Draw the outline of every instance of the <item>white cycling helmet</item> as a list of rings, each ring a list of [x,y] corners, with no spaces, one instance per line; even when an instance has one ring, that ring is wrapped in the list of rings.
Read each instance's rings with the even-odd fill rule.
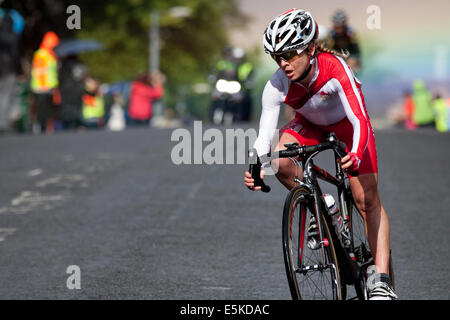
[[[325,41],[324,40],[326,39],[328,32],[328,28],[324,25],[319,24],[318,26],[318,30],[319,34],[317,38],[319,40]]]
[[[296,50],[302,51],[313,41],[318,37],[318,28],[317,24],[310,13],[306,11],[297,9],[292,9],[276,17],[265,30],[263,38],[263,45],[266,53],[273,54],[278,54],[289,51]]]

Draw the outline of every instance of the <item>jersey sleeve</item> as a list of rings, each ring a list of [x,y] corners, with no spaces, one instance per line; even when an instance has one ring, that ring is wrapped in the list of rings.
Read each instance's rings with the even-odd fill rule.
[[[259,133],[254,145],[259,156],[266,154],[270,151],[271,142],[277,130],[278,120],[280,111],[280,107],[284,100],[283,97],[283,91],[281,87],[281,82],[277,80],[275,74],[266,84],[262,96],[262,111],[259,124]]]
[[[333,82],[335,82],[340,99],[345,110],[346,115],[353,127],[353,144],[350,152],[355,153],[361,160],[368,143],[369,131],[369,123],[365,111],[362,97],[352,72],[345,62],[341,58],[337,58],[338,60],[333,65],[332,71],[333,77]]]

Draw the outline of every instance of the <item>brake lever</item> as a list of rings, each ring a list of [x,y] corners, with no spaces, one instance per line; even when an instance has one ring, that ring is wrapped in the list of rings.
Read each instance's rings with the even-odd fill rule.
[[[341,141],[338,142],[340,143],[337,143],[335,148],[334,148],[336,152],[341,159],[345,157],[347,154],[345,151],[346,147],[345,143]],[[353,171],[349,171],[346,169],[344,169],[344,172],[347,172],[350,176],[355,177],[359,176],[359,171],[357,170]]]
[[[288,143],[283,145],[287,148],[287,150],[291,151],[289,150],[295,150],[299,148],[299,144],[296,142],[292,143]]]

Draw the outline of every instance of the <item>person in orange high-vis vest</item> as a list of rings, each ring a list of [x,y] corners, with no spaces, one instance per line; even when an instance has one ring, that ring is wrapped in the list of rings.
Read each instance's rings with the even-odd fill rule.
[[[56,109],[54,107],[60,103],[60,97],[58,89],[58,64],[57,57],[53,50],[59,43],[59,37],[53,32],[50,31],[45,34],[39,49],[34,54],[32,63],[31,78],[31,89],[35,96],[37,107],[37,121],[40,126],[41,132],[53,132],[53,122]]]

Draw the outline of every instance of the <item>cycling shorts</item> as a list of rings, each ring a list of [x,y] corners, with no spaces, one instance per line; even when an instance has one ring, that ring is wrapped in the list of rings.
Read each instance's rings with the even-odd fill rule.
[[[344,142],[346,145],[346,152],[349,152],[353,143],[353,127],[350,121],[346,118],[335,124],[326,126],[322,126],[313,124],[307,120],[300,114],[297,112],[295,118],[285,125],[280,130],[280,138],[283,133],[288,133],[298,140],[300,145],[314,145],[322,142],[327,132],[334,132],[339,140]],[[374,134],[369,121],[369,134],[368,143],[361,160],[360,166],[358,170],[360,175],[372,173],[378,173],[377,162],[377,157]]]

